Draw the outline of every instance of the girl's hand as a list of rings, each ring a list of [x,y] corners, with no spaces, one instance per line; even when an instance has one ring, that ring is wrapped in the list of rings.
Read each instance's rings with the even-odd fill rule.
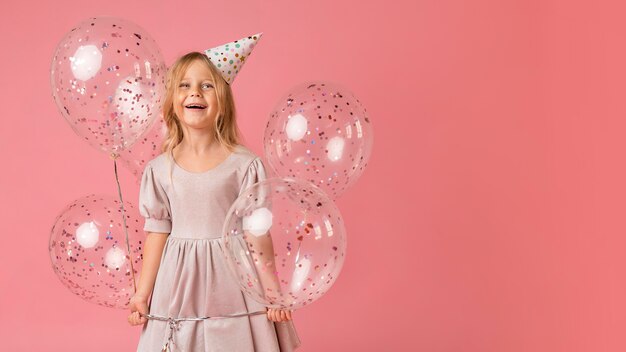
[[[274,322],[277,322],[288,321],[292,319],[291,312],[291,310],[283,310],[279,309],[267,308],[267,315],[268,319]]]
[[[148,314],[148,302],[147,304],[148,298],[145,296],[136,294],[130,299],[129,308],[131,312],[127,319],[130,325],[133,326],[143,324],[147,322],[146,318],[139,314]]]

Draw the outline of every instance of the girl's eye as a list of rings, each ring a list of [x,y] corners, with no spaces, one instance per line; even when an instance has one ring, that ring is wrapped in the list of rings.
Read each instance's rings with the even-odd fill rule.
[[[203,90],[204,89],[208,89],[213,88],[213,85],[209,84],[210,83],[206,83],[202,85]],[[190,84],[188,83],[182,83],[178,86],[181,88],[189,88],[190,86]]]

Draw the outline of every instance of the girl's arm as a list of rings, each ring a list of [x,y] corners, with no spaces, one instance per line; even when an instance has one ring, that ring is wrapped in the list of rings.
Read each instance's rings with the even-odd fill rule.
[[[130,325],[136,325],[145,323],[147,319],[139,314],[148,314],[148,300],[153,290],[162,254],[167,239],[168,233],[158,233],[148,232],[146,240],[144,245],[142,269],[134,296],[131,298],[129,306],[131,313],[128,318]]]
[[[244,230],[250,249],[254,250],[254,255],[258,260],[255,265],[259,274],[260,282],[266,296],[272,296],[277,298],[282,295],[280,284],[278,278],[275,274],[276,270],[275,258],[272,239],[270,233],[268,233],[258,237]]]
[[[162,254],[167,239],[168,233],[160,233],[148,232],[144,247],[142,269],[135,295],[146,297],[149,297],[153,290]]]
[[[254,256],[259,259],[255,264],[260,281],[262,287],[266,296],[270,296],[275,298],[281,298],[282,294],[280,283],[275,273],[276,271],[275,255],[272,241],[270,233],[257,237],[246,231],[245,232],[246,237],[251,248],[255,251]],[[267,318],[275,322],[288,321],[292,319],[291,310],[276,309],[268,308]]]
[[[250,249],[254,249],[253,258],[257,258],[255,264],[263,292],[266,297],[273,299],[279,299],[283,294],[280,287],[280,283],[276,274],[276,263],[274,253],[274,244],[270,233],[258,237],[244,230]]]

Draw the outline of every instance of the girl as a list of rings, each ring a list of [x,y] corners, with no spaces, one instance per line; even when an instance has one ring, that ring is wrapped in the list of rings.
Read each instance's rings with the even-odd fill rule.
[[[207,54],[192,52],[179,58],[168,71],[163,113],[168,132],[161,154],[146,165],[140,187],[140,213],[146,218],[144,229],[147,233],[144,249],[142,273],[135,294],[131,299],[128,321],[132,325],[144,324],[139,342],[138,351],[291,351],[301,345],[288,310],[269,309],[244,295],[230,274],[222,252],[221,231],[228,209],[242,191],[265,178],[264,166],[259,158],[239,143],[239,132],[235,117],[235,108],[230,84],[241,67],[220,57],[214,59],[208,50]],[[229,52],[228,45],[250,48],[254,45],[243,45],[258,39],[258,35],[224,45]],[[219,68],[215,62],[230,62],[232,67]],[[241,51],[240,65],[249,52]]]

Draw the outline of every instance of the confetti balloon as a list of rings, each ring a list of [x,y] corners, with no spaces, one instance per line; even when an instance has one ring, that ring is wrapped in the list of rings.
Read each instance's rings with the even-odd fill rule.
[[[53,269],[63,284],[73,293],[87,301],[107,307],[126,308],[134,291],[133,280],[142,261],[143,231],[137,209],[129,203],[125,202],[124,207],[130,247],[130,255],[127,248],[122,211],[119,201],[111,196],[90,195],[74,201],[59,214],[52,229],[49,242],[49,252]]]
[[[159,117],[151,127],[150,130],[136,141],[130,149],[121,150],[119,159],[126,168],[135,176],[137,184],[140,184],[143,171],[147,162],[153,159],[162,153],[161,148],[164,141],[167,135],[167,127],[161,116]]]
[[[332,200],[320,189],[304,181],[285,178],[270,178],[254,185],[243,192],[232,205],[226,218],[223,231],[223,240],[225,257],[231,272],[238,282],[241,288],[249,297],[269,307],[285,309],[297,309],[315,301],[325,294],[337,279],[344,262],[346,250],[346,234],[341,214]]]
[[[84,21],[67,33],[56,48],[51,65],[51,83],[54,100],[61,113],[76,133],[95,148],[115,156],[121,151],[131,146],[149,127],[160,114],[166,68],[161,52],[156,43],[143,29],[132,23],[122,19],[101,17]]]
[[[364,107],[356,97],[344,88],[332,83],[322,82],[304,83],[294,88],[280,100],[271,114],[265,130],[264,139],[265,154],[271,167],[278,176],[304,179],[323,189],[331,198],[335,199],[354,183],[364,171],[370,156],[373,142],[373,134],[372,125]]]

